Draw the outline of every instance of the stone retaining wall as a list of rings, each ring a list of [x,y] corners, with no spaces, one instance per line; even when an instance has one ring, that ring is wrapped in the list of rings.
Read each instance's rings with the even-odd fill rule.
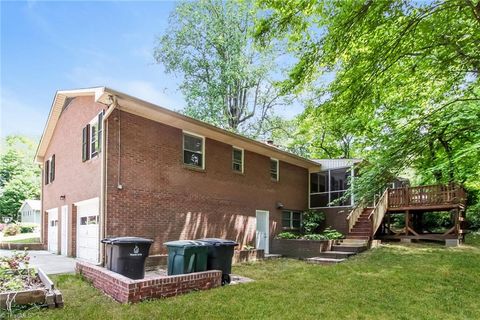
[[[216,270],[182,275],[170,276],[147,276],[143,279],[139,280],[133,280],[117,273],[95,265],[84,262],[77,261],[76,267],[76,271],[88,280],[92,282],[93,286],[107,294],[117,301],[123,303],[133,303],[152,298],[164,298],[187,293],[191,291],[206,290],[220,286],[222,273]]]

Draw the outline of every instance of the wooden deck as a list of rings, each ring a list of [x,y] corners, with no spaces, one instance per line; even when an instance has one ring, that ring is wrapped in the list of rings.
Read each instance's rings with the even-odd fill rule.
[[[466,200],[466,194],[463,188],[454,184],[447,185],[434,185],[411,187],[388,189],[388,211],[436,211],[449,210],[464,207]]]
[[[363,231],[367,230],[369,232],[366,236],[370,235],[370,240],[375,237],[383,239],[403,239],[434,240],[445,241],[449,239],[462,239],[466,231],[462,229],[465,219],[464,215],[466,202],[466,192],[460,185],[454,184],[446,185],[429,185],[413,187],[395,188],[386,189],[373,208],[369,209],[361,204],[352,210],[347,219],[349,227],[349,236],[354,236],[356,231],[361,227]],[[443,233],[431,233],[423,227],[423,214],[427,212],[450,212],[452,219],[452,226]],[[399,214],[404,215],[405,227],[401,230],[392,230],[391,225],[391,215],[397,215]],[[367,218],[366,210],[370,210]],[[367,223],[369,228],[365,229]]]

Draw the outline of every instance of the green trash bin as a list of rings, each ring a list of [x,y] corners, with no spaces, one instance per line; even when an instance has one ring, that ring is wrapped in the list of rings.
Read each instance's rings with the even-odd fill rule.
[[[168,251],[168,275],[175,275],[206,271],[207,267],[208,244],[204,242],[189,240],[180,240],[176,241],[172,241],[164,243],[167,247]]]

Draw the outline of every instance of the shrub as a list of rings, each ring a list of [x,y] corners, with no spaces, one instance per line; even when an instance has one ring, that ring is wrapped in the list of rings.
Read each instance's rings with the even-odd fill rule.
[[[299,239],[300,237],[301,236],[297,234],[292,232],[281,232],[275,237],[278,239]]]
[[[313,210],[308,210],[303,213],[303,221],[302,225],[304,230],[306,234],[314,234],[320,230],[317,229],[319,229],[321,225],[325,220],[325,214],[322,212],[317,211]]]
[[[20,234],[20,226],[12,223],[5,226],[3,230],[3,234],[6,236],[13,236],[18,234],[19,232]]]
[[[328,239],[325,235],[321,234],[307,234],[302,237],[302,239],[309,240],[324,240]]]
[[[38,227],[34,224],[33,224],[24,223],[20,224],[20,233],[32,233],[34,232],[36,227]]]
[[[330,228],[332,227],[327,227],[322,233],[323,237],[324,235],[326,239],[332,240],[339,239],[343,238],[343,234],[334,229]]]

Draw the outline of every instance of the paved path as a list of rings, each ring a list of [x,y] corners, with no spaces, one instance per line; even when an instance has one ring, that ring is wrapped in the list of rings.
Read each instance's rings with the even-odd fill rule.
[[[29,255],[31,258],[31,264],[42,269],[45,273],[50,274],[71,273],[75,273],[75,260],[74,258],[57,255],[51,253],[47,251],[41,251],[29,250]],[[12,255],[13,251],[11,250],[0,250],[0,256]]]

